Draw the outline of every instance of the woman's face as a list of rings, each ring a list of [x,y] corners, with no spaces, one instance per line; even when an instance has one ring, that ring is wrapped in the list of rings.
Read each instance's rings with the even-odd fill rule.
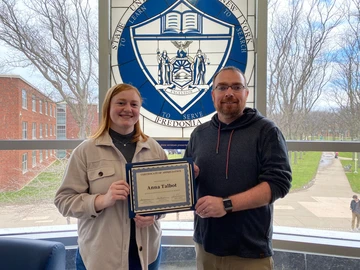
[[[110,117],[111,121],[110,128],[119,133],[123,135],[129,134],[134,130],[134,126],[139,119],[141,103],[141,99],[135,90],[130,89],[121,92],[117,94],[111,99],[110,106]]]

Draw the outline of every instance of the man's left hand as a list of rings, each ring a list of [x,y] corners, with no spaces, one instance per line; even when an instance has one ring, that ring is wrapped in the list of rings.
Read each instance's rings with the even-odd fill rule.
[[[202,218],[208,218],[213,217],[215,218],[222,217],[227,214],[226,213],[223,203],[223,199],[220,197],[209,196],[205,196],[203,197],[198,199],[197,203],[195,206],[196,214],[200,216]]]

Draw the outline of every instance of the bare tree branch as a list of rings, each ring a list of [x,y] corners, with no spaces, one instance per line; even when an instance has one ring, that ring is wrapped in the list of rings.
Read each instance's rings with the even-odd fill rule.
[[[276,121],[282,129],[288,139],[298,138],[304,132],[306,116],[314,107],[329,79],[328,71],[330,60],[328,55],[329,49],[330,32],[340,23],[341,14],[335,7],[335,1],[329,1],[314,0],[308,1],[296,0],[287,5],[277,0],[270,0],[269,12],[272,16],[269,23],[269,39],[268,52],[269,72],[268,95],[268,115]]]
[[[349,131],[352,139],[360,137],[360,53],[360,38],[359,34],[360,30],[360,0],[351,0],[347,2],[346,9],[347,16],[345,18],[348,27],[341,33],[341,43],[338,44],[340,49],[337,52],[334,58],[335,66],[335,77],[331,82],[332,88],[330,101],[335,103],[339,107],[340,111],[337,115],[338,117],[338,121],[344,123]]]
[[[68,104],[72,114],[80,129],[79,138],[86,138],[86,128],[89,124],[87,119],[90,119],[88,107],[89,101],[93,100],[95,91],[92,90],[98,87],[97,74],[97,24],[88,0],[36,0],[20,2],[13,0],[1,0],[0,5],[0,39],[9,47],[18,52],[20,56],[14,64],[24,67],[32,64],[59,93],[62,99]]]

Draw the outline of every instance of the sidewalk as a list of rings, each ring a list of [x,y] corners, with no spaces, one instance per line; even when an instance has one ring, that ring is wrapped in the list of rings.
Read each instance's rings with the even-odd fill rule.
[[[334,152],[324,152],[322,156],[319,168],[312,185],[308,188],[303,190],[290,193],[284,198],[277,201],[275,205],[275,212],[274,225],[306,228],[327,230],[346,231],[350,231],[351,225],[351,218],[350,203],[353,194],[342,165],[339,159],[334,159]]]
[[[274,225],[281,226],[286,226],[315,229],[342,231],[350,231],[351,225],[351,218],[350,203],[353,193],[347,179],[343,168],[339,159],[334,159],[334,152],[324,152],[320,164],[319,169],[312,185],[306,189],[299,191],[289,193],[285,198],[276,201],[274,208]],[[66,218],[61,216],[53,204],[43,205],[4,206],[0,208],[0,229],[19,227],[30,227],[43,226],[64,225],[68,224]],[[193,221],[193,211],[170,214],[167,214],[164,220],[171,221],[183,220],[184,221]],[[76,219],[70,218],[71,224],[76,224]]]

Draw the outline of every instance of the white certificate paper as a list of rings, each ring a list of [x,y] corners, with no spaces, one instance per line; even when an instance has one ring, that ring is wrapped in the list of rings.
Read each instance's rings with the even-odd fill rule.
[[[195,195],[193,163],[191,159],[177,159],[175,160],[169,160],[150,162],[131,163],[126,165],[127,175],[127,180],[130,186],[129,207],[129,216],[133,218],[136,214],[145,215],[151,215],[193,210],[196,202]]]

